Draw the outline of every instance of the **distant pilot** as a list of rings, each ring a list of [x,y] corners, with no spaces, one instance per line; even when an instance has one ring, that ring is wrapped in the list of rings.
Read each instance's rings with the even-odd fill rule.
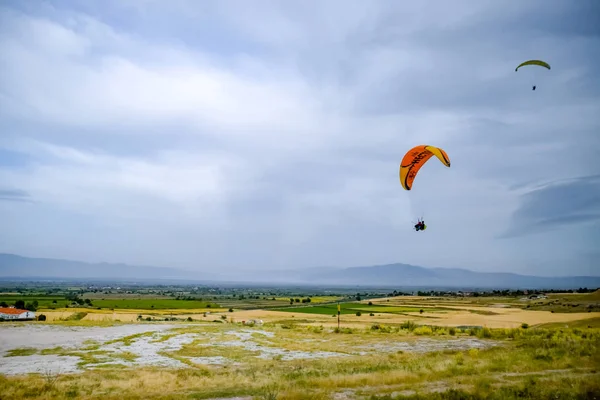
[[[420,220],[414,227],[416,231],[423,230],[424,230],[425,226],[424,221]]]

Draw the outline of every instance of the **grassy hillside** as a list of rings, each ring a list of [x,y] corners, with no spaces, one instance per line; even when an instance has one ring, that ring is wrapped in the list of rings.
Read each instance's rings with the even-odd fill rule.
[[[28,376],[0,376],[0,393],[6,399],[168,399],[215,399],[258,400],[339,399],[351,400],[434,399],[506,400],[521,399],[590,399],[600,397],[600,329],[459,329],[408,325],[405,329],[376,325],[362,329],[345,328],[340,332],[305,326],[284,326],[276,323],[254,330],[233,326],[206,326],[186,327],[166,332],[160,339],[150,334],[137,334],[110,341],[116,346],[116,352],[109,352],[96,343],[88,343],[81,349],[55,347],[41,350],[29,348],[13,349],[7,357],[67,356],[80,357],[82,372],[75,374],[36,374]],[[177,349],[166,348],[160,355],[184,363],[182,367],[126,367],[108,364],[101,368],[85,369],[101,361],[134,362],[140,357],[129,348],[138,341],[149,340],[157,346],[179,335],[197,335],[196,340]],[[399,343],[436,343],[440,345],[459,338],[494,343],[494,347],[435,351],[390,351],[389,346]],[[253,342],[261,347],[231,347],[232,332],[243,335],[251,334]],[[322,358],[285,358],[286,354],[300,354],[308,352],[337,352],[342,355]],[[189,360],[231,360],[226,364],[198,364]],[[359,356],[354,353],[370,346],[378,346],[375,350]],[[273,351],[266,357],[256,357],[266,347]],[[204,346],[210,338],[224,344]]]

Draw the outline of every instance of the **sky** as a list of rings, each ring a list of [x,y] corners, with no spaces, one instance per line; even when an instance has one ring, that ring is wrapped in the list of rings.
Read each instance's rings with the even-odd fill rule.
[[[30,256],[183,268],[199,272],[365,266],[400,262],[427,267],[458,267],[481,271],[503,271],[544,276],[600,275],[600,52],[600,2],[595,0],[465,1],[344,1],[142,0],[2,0],[0,10],[0,252]],[[411,147],[422,144],[440,147],[451,157],[450,169],[433,157],[419,172],[410,193],[402,189],[398,176],[399,161]],[[528,59],[545,59],[552,69],[528,65],[515,72],[516,65]],[[418,233],[411,228],[418,217],[424,217],[428,230]]]

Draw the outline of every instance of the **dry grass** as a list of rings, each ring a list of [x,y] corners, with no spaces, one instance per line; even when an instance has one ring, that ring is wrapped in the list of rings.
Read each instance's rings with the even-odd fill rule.
[[[428,319],[417,313],[406,315],[377,313],[372,317],[365,312],[361,317],[350,314],[342,316],[342,333],[331,332],[337,325],[337,318],[320,314],[296,314],[282,311],[252,310],[228,312],[212,310],[206,317],[202,310],[177,310],[177,317],[208,322],[226,316],[225,324],[191,324],[173,330],[155,341],[165,341],[179,334],[200,332],[223,335],[223,340],[236,340],[225,331],[240,329],[239,325],[230,323],[259,319],[265,322],[264,329],[274,333],[274,337],[253,336],[254,343],[290,351],[356,353],[357,347],[371,344],[419,340],[424,337],[442,341],[458,336],[498,340],[503,345],[485,350],[445,351],[418,354],[406,352],[373,353],[330,358],[282,361],[276,357],[269,359],[255,358],[256,352],[245,348],[222,346],[205,346],[210,342],[202,337],[178,350],[160,353],[188,364],[184,369],[154,368],[119,368],[112,366],[71,375],[47,376],[43,374],[26,377],[0,377],[0,399],[207,399],[211,398],[302,399],[360,399],[514,399],[518,398],[541,399],[557,394],[567,399],[600,397],[600,313],[555,313],[500,306],[508,299],[487,299],[477,304],[455,299],[449,301],[436,298],[371,299],[374,304],[442,308],[444,312],[427,312]],[[106,325],[137,320],[139,312],[78,309],[44,312],[52,324]],[[67,354],[81,356],[83,365],[93,363],[106,355],[97,344],[88,343],[87,352],[59,349],[41,350],[41,354]],[[232,364],[203,366],[192,363],[187,357],[209,357],[220,356],[236,362]],[[132,362],[137,356],[124,351],[111,355]],[[79,311],[89,313],[79,321],[63,321]],[[142,317],[171,315],[169,311],[149,313],[145,310]],[[11,356],[32,354],[31,349],[16,349]],[[487,327],[483,329],[454,329],[461,325]],[[135,340],[137,336],[119,339],[125,345]],[[435,326],[418,328],[413,322]],[[538,328],[521,329],[522,324]]]
[[[189,398],[202,399],[241,396],[277,399],[330,399],[335,394],[351,399],[388,398],[407,396],[414,398],[469,398],[543,398],[552,390],[559,394],[570,392],[570,398],[584,398],[589,394],[600,394],[599,378],[600,356],[600,331],[596,329],[505,329],[491,330],[479,329],[463,334],[502,340],[503,346],[485,350],[441,351],[422,354],[406,353],[378,353],[361,356],[310,360],[279,361],[254,358],[251,353],[229,348],[226,355],[237,360],[238,364],[223,366],[199,366],[190,364],[184,369],[152,368],[88,370],[80,374],[57,376],[49,386],[45,374],[26,377],[0,377],[0,397],[14,399],[124,399],[172,399]],[[308,351],[332,345],[342,348],[376,341],[417,340],[409,330],[358,330],[349,335],[339,334],[300,327],[289,329],[273,327],[274,338],[269,338],[271,343]],[[173,353],[175,357],[222,355],[221,349],[201,346],[206,341],[200,340]],[[225,327],[197,327],[179,328],[178,333],[206,330],[224,333]],[[94,350],[85,361],[90,362],[104,353]],[[134,358],[132,354],[122,353],[124,359]]]

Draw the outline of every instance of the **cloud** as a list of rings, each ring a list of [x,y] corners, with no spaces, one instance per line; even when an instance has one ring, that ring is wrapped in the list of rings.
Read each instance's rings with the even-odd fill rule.
[[[28,201],[29,194],[25,191],[16,189],[0,189],[0,201]]]
[[[6,2],[0,9],[0,177],[1,187],[21,189],[32,203],[0,202],[2,250],[30,255],[183,267],[197,270],[307,267],[322,265],[346,266],[398,262],[429,266],[448,266],[536,273],[555,255],[538,256],[528,239],[498,241],[499,234],[514,231],[514,218],[544,246],[568,254],[589,254],[594,244],[566,234],[572,228],[560,221],[587,220],[577,231],[589,235],[596,228],[593,208],[572,212],[594,196],[595,185],[571,182],[568,199],[549,186],[522,196],[524,190],[542,182],[599,174],[600,85],[595,77],[600,36],[593,17],[594,5],[539,0],[502,6],[493,1],[423,2],[342,2],[228,1],[210,2],[108,1],[101,3],[58,1]],[[424,142],[446,149],[453,163],[449,170],[433,160],[424,166],[409,194],[398,183],[398,163],[406,149]],[[529,68],[513,72],[518,63],[533,56],[549,60],[552,70]],[[426,235],[414,234],[410,222],[423,214],[429,226]]]
[[[600,175],[575,178],[570,180],[553,182],[521,195],[521,202],[518,209],[514,212],[512,225],[505,237],[513,237],[560,227],[566,225],[589,224],[597,224],[600,219]]]

